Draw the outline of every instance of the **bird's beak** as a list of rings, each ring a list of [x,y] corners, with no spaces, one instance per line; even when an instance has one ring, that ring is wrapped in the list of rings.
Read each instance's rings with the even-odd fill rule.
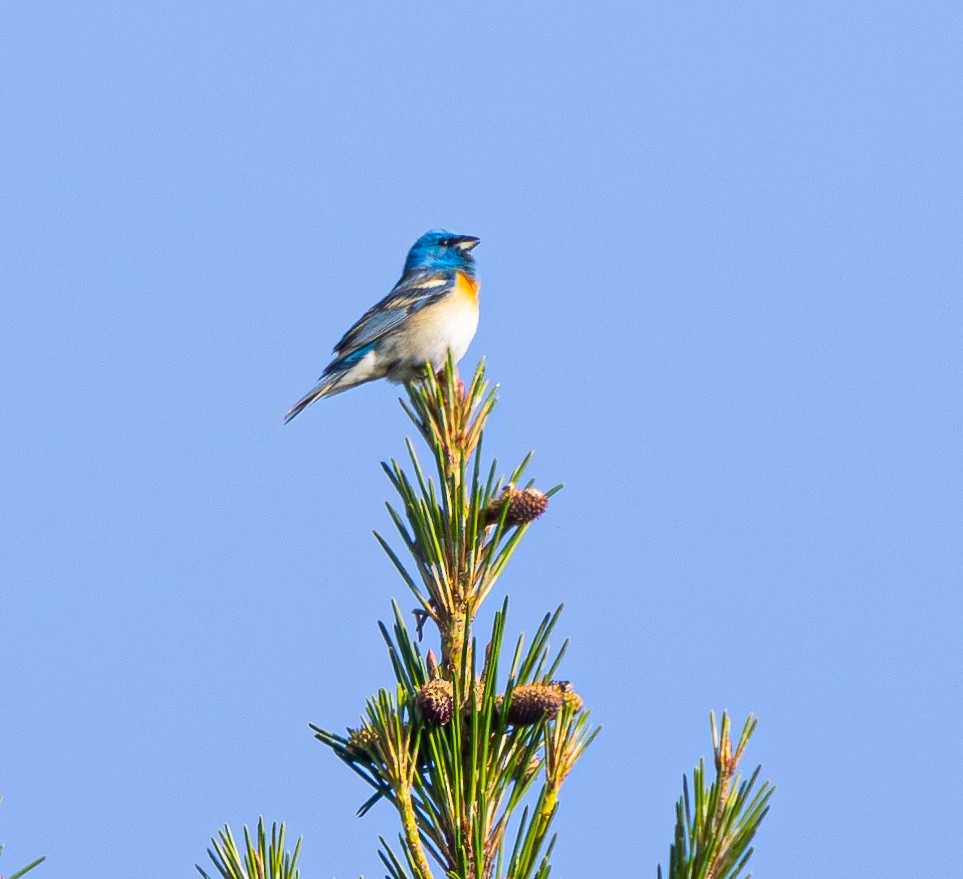
[[[466,254],[479,244],[480,240],[479,238],[472,236],[464,235],[453,238],[451,244],[461,252]]]

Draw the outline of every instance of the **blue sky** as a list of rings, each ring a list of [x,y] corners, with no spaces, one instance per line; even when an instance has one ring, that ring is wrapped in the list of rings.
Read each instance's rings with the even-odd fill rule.
[[[484,355],[502,392],[486,445],[507,467],[534,446],[539,484],[566,483],[495,589],[511,595],[513,631],[532,631],[543,613],[565,602],[559,633],[573,640],[564,668],[605,728],[564,792],[554,870],[561,877],[626,870],[649,877],[667,854],[681,774],[709,750],[708,709],[762,717],[749,755],[779,787],[753,859],[757,877],[952,875],[958,865],[960,760],[963,642],[963,342],[963,85],[960,78],[963,18],[957,3],[517,4],[34,3],[7,3],[0,19],[0,229],[0,410],[2,421],[0,825],[4,872],[46,853],[38,878],[85,874],[106,878],[189,876],[217,827],[277,817],[304,836],[305,877],[380,875],[375,836],[395,831],[387,806],[357,820],[364,785],[313,741],[306,724],[352,725],[366,695],[392,679],[375,625],[406,592],[369,532],[389,528],[380,460],[403,453],[408,426],[391,385],[372,385],[316,405],[285,428],[280,416],[316,379],[340,333],[396,281],[408,246],[424,229],[443,224],[481,237],[482,323],[465,365]]]

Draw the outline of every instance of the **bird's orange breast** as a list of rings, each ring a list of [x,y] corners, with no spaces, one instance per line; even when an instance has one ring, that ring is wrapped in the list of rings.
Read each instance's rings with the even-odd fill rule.
[[[476,300],[480,286],[479,282],[465,273],[457,270],[454,291],[457,296],[472,300]]]

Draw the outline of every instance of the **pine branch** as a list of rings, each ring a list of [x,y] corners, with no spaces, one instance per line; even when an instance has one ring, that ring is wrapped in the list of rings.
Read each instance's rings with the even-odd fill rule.
[[[211,842],[213,848],[208,850],[209,857],[223,879],[300,879],[297,864],[302,841],[300,837],[292,853],[285,849],[285,824],[272,824],[270,840],[266,834],[263,817],[259,817],[255,838],[253,840],[246,824],[243,828],[244,845],[239,847],[230,827],[226,825]],[[212,879],[200,866],[196,865],[197,872],[205,879]]]
[[[505,478],[497,476],[497,463],[482,464],[484,429],[495,405],[495,391],[485,379],[483,363],[465,388],[450,359],[444,371],[407,387],[407,399],[401,403],[428,447],[433,468],[424,468],[413,443],[406,441],[406,466],[393,459],[382,466],[399,500],[386,508],[404,547],[400,555],[380,533],[377,539],[416,600],[417,631],[410,633],[396,602],[392,626],[380,625],[396,682],[393,691],[383,690],[369,700],[361,725],[342,735],[312,725],[315,735],[374,789],[360,814],[384,799],[398,811],[402,827],[397,855],[383,839],[381,857],[392,879],[427,879],[431,859],[452,879],[495,879],[506,862],[512,879],[548,877],[551,829],[561,785],[594,736],[581,700],[568,683],[553,680],[567,646],[553,652],[548,641],[562,609],[545,616],[527,647],[520,637],[508,662],[503,661],[507,600],[494,616],[491,632],[480,654],[473,632],[476,615],[532,522],[542,515],[557,487],[544,494],[529,483],[519,488],[531,452]],[[424,658],[418,644],[427,621],[439,631],[440,661],[430,649]],[[511,855],[505,849],[510,834],[515,840]]]
[[[537,805],[538,822],[526,827],[528,838],[511,875],[525,878],[541,865],[535,860],[547,837],[561,784],[594,735],[578,696],[567,683],[553,683],[543,675],[559,658],[551,654],[548,639],[558,614],[546,616],[527,651],[520,637],[503,694],[497,688],[508,602],[495,617],[480,677],[471,668],[451,682],[430,676],[431,658],[423,660],[397,609],[393,631],[381,627],[398,681],[397,695],[382,691],[370,700],[362,726],[342,736],[313,726],[317,736],[377,791],[361,810],[365,811],[382,797],[394,805],[403,821],[402,847],[416,877],[424,875],[426,854],[451,875],[487,875],[501,856],[507,827],[542,773]],[[419,832],[415,837],[412,818]]]
[[[427,476],[411,441],[405,443],[414,478],[410,478],[395,459],[382,465],[401,501],[400,512],[389,504],[389,512],[411,558],[413,575],[380,534],[376,536],[419,603],[421,612],[438,626],[442,642],[442,673],[449,677],[462,665],[461,646],[466,643],[466,629],[491,590],[531,522],[545,511],[549,495],[531,488],[515,489],[531,457],[530,453],[513,472],[507,484],[494,476],[498,465],[493,461],[486,481],[481,480],[481,450],[484,428],[496,402],[495,391],[484,378],[484,364],[480,362],[467,389],[458,377],[451,359],[440,377],[426,370],[424,381],[406,386],[408,399],[403,406],[429,448],[435,467],[435,476]]]
[[[417,603],[413,633],[396,601],[391,624],[379,623],[395,681],[369,698],[358,725],[341,734],[311,724],[314,735],[367,784],[371,792],[357,812],[361,817],[383,800],[398,812],[402,831],[391,845],[382,837],[379,855],[390,879],[432,879],[432,862],[449,879],[549,879],[556,836],[551,832],[563,784],[598,733],[571,683],[556,679],[568,642],[554,650],[549,642],[562,610],[544,616],[527,645],[523,634],[512,647],[505,642],[508,599],[494,615],[489,636],[481,645],[474,635],[478,613],[532,523],[543,514],[560,485],[544,493],[523,480],[531,452],[505,477],[498,475],[498,462],[483,463],[484,430],[496,403],[496,387],[490,387],[481,362],[466,388],[450,356],[444,370],[408,386],[402,405],[428,449],[431,466],[424,466],[413,443],[407,439],[405,465],[393,459],[381,465],[398,498],[386,508],[404,549],[397,551],[379,532],[375,536]],[[668,879],[738,879],[752,852],[750,844],[766,814],[773,789],[768,781],[757,787],[759,768],[745,781],[736,771],[757,721],[750,715],[735,750],[729,735],[729,718],[724,712],[720,730],[711,716],[716,780],[707,785],[704,761],[694,769],[692,791],[684,778],[669,863]],[[267,844],[261,821],[255,847],[245,826],[244,856],[226,827],[209,855],[224,879],[297,879],[296,862],[301,840],[292,855],[283,852],[283,830]],[[420,644],[428,622],[438,631],[440,658],[431,648],[422,656]]]
[[[721,729],[717,728],[714,713],[710,717],[716,775],[714,781],[707,787],[704,760],[693,771],[693,802],[690,802],[688,780],[683,777],[683,794],[676,806],[676,823],[673,843],[670,847],[668,879],[737,879],[754,851],[750,845],[768,811],[774,789],[768,780],[756,787],[761,767],[757,767],[749,778],[743,781],[737,770],[747,744],[758,723],[758,719],[751,715],[747,719],[734,751],[730,736],[730,718],[723,711]],[[662,871],[660,866],[656,875],[661,879]]]

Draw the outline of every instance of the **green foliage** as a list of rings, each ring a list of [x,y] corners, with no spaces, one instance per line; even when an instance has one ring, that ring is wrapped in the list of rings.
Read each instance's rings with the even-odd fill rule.
[[[45,857],[40,857],[11,875],[8,879],[18,879],[37,866],[45,860]],[[0,851],[2,851],[2,847],[0,847]]]
[[[217,838],[211,838],[212,848],[207,851],[222,879],[300,879],[297,864],[301,846],[300,837],[292,853],[285,850],[285,824],[272,824],[270,840],[266,833],[262,816],[258,818],[256,837],[252,839],[247,825],[243,827],[244,842],[243,847],[239,847],[229,826],[220,831]],[[195,868],[204,879],[212,879],[199,865]]]
[[[769,802],[775,788],[767,781],[756,787],[761,767],[757,767],[748,779],[744,780],[736,771],[745,748],[759,721],[752,714],[748,717],[734,752],[729,734],[730,721],[725,711],[722,716],[721,730],[717,729],[714,715],[710,715],[716,775],[711,785],[706,784],[705,764],[702,759],[693,772],[693,798],[691,802],[687,779],[683,778],[683,794],[676,806],[675,840],[670,849],[669,879],[737,879],[753,853],[751,843],[769,809]],[[660,866],[657,877],[663,877]]]
[[[469,386],[463,389],[450,360],[441,380],[428,372],[425,382],[407,386],[408,403],[401,403],[429,447],[438,478],[427,478],[411,441],[405,441],[414,479],[410,478],[395,458],[382,465],[400,499],[402,513],[387,503],[388,511],[412,560],[413,576],[380,533],[374,534],[419,602],[423,614],[442,629],[452,620],[475,616],[529,526],[505,527],[507,507],[493,523],[487,514],[506,485],[504,477],[496,477],[497,463],[494,459],[483,478],[481,448],[485,424],[494,407],[496,388],[490,389],[484,377],[484,365],[480,363]],[[531,458],[531,453],[510,473],[507,483],[512,486],[519,482]],[[548,498],[562,487],[557,486],[547,493]]]
[[[361,739],[351,731],[346,737],[313,726],[317,738],[328,746],[376,791],[362,807],[362,815],[382,796],[403,813],[410,805],[421,845],[448,872],[459,876],[484,875],[494,867],[499,876],[507,855],[507,874],[517,878],[548,874],[536,872],[548,838],[559,787],[595,734],[588,726],[588,712],[568,707],[531,725],[512,725],[508,719],[512,696],[520,685],[551,682],[566,647],[553,654],[547,642],[562,609],[544,618],[527,649],[521,637],[513,650],[503,693],[498,693],[507,601],[495,616],[484,665],[477,677],[474,668],[454,677],[453,702],[459,709],[456,721],[441,725],[426,724],[416,708],[417,692],[430,681],[427,664],[409,633],[396,603],[393,631],[381,626],[398,683],[395,692],[383,690],[368,702]],[[382,857],[393,879],[421,874],[417,870],[406,872],[385,841]],[[509,853],[503,845],[513,817],[531,790],[538,790],[530,809],[520,811],[514,824],[514,845]],[[407,856],[413,856],[403,835],[402,846]],[[460,687],[461,681],[475,681],[475,687]]]
[[[429,879],[431,859],[449,876],[463,879],[509,875],[515,879],[548,877],[552,821],[556,813],[560,786],[595,735],[580,699],[568,685],[553,681],[566,647],[552,653],[548,641],[562,608],[544,618],[527,647],[522,636],[508,659],[502,655],[508,600],[496,614],[481,657],[472,631],[476,614],[530,525],[560,486],[543,495],[530,487],[518,488],[530,454],[506,478],[497,476],[497,462],[483,468],[481,451],[485,424],[496,402],[480,363],[468,387],[462,386],[451,360],[441,375],[407,387],[408,401],[402,404],[429,448],[435,473],[427,475],[410,440],[406,445],[412,476],[394,459],[383,466],[401,502],[398,508],[388,503],[388,510],[409,557],[407,565],[380,534],[375,535],[417,601],[418,631],[412,636],[396,603],[392,630],[381,624],[396,682],[368,700],[361,726],[343,736],[313,725],[316,737],[370,785],[374,792],[359,810],[362,815],[382,798],[397,808],[402,826],[397,851],[383,839],[381,857],[391,879]],[[541,709],[537,695],[530,699],[532,717],[520,720],[511,703],[520,686],[552,696]],[[441,653],[440,666],[431,651],[423,657],[419,644],[422,625],[429,620],[437,627]],[[431,681],[447,682],[434,688],[432,699],[452,702],[437,718],[418,708],[420,695]]]
[[[451,358],[438,377],[428,370],[421,382],[406,386],[407,400],[401,403],[429,450],[432,467],[423,467],[412,441],[406,440],[406,466],[393,459],[382,465],[397,495],[386,507],[404,547],[400,554],[376,531],[377,539],[417,602],[413,633],[395,601],[391,626],[380,623],[395,681],[367,699],[359,725],[340,734],[312,724],[314,735],[369,786],[372,792],[357,812],[361,817],[382,800],[397,811],[402,827],[396,845],[382,838],[380,855],[389,879],[431,879],[433,861],[449,879],[548,879],[556,839],[551,830],[562,784],[598,732],[570,683],[555,679],[568,642],[555,651],[548,644],[562,608],[544,617],[528,644],[523,634],[510,649],[505,644],[508,599],[495,614],[483,645],[473,633],[478,612],[533,521],[543,513],[559,485],[544,494],[521,481],[531,453],[505,478],[494,461],[483,464],[483,434],[497,399],[480,362],[467,388],[460,381]],[[717,777],[708,786],[702,761],[693,772],[693,801],[684,777],[667,879],[738,879],[752,852],[750,844],[767,812],[772,789],[768,781],[757,787],[759,768],[744,782],[735,770],[757,722],[751,715],[733,752],[726,713],[719,731],[711,718]],[[208,852],[223,879],[296,879],[300,839],[292,855],[284,851],[284,825],[273,827],[269,844],[260,820],[255,844],[245,828],[243,854],[226,826]],[[428,622],[437,630],[441,661],[420,646]]]

